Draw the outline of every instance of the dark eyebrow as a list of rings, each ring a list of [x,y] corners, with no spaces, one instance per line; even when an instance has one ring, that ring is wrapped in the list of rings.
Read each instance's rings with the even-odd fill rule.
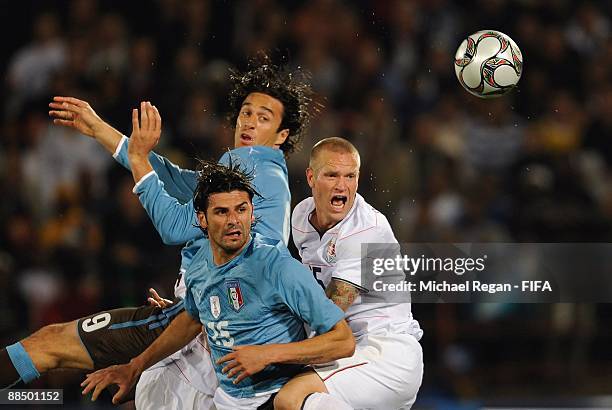
[[[275,115],[272,109],[269,108],[265,106],[260,106],[259,108],[263,109],[263,110],[267,111],[273,116]],[[247,106],[252,106],[252,103],[248,102],[244,102],[242,105],[242,107]]]
[[[217,207],[212,207],[213,211],[220,210],[228,210],[229,208],[230,207],[215,206]],[[243,201],[243,202],[235,206],[235,208],[237,208],[241,207],[245,205],[248,205],[248,201]]]
[[[269,108],[264,106],[260,106],[260,108],[264,110],[269,112],[272,116],[274,116],[274,112]]]

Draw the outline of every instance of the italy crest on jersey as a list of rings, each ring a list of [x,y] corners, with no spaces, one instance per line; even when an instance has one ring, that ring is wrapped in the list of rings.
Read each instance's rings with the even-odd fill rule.
[[[215,295],[214,295],[210,297],[210,303],[211,313],[216,320],[220,315],[220,311],[221,309],[219,296]]]
[[[243,296],[241,291],[240,284],[239,280],[236,279],[232,280],[227,280],[225,283],[227,289],[228,295],[228,301],[231,307],[237,312],[243,307],[244,303]]]
[[[331,264],[336,262],[336,239],[335,237],[330,240],[326,246],[326,248],[324,256],[325,261]]]

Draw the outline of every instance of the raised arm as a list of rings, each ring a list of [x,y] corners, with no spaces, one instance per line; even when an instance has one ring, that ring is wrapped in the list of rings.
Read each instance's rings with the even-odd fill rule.
[[[112,154],[116,161],[127,169],[131,171],[128,156],[129,139],[98,116],[88,102],[72,97],[56,96],[49,105],[50,109],[49,114],[53,119],[54,124],[72,128],[85,135],[95,139],[108,151]],[[151,165],[165,185],[168,193],[183,203],[188,202],[192,196],[197,182],[197,175],[195,171],[182,169],[164,157],[154,152],[150,152],[149,157]]]
[[[165,184],[165,188],[169,195],[177,199],[182,203],[186,203],[192,198],[197,182],[197,172],[193,170],[184,169],[173,163],[168,159],[152,151],[148,155],[149,162],[161,181]],[[120,142],[113,156],[116,161],[127,169],[131,171],[131,165],[129,159],[129,146],[132,140],[124,136]]]
[[[93,109],[88,102],[73,97],[55,96],[49,106],[53,110],[49,110],[49,114],[53,119],[54,124],[68,127],[76,130],[85,135],[93,138],[97,141],[113,155],[123,137],[121,133],[100,118]]]
[[[183,244],[202,235],[198,227],[192,200],[184,204],[180,203],[177,199],[169,195],[164,185],[152,167],[149,154],[159,139],[161,132],[161,118],[156,108],[149,103],[142,102],[140,112],[140,122],[138,116],[138,110],[133,110],[132,115],[133,130],[129,145],[128,154],[132,172],[136,184],[134,191],[139,197],[141,203],[151,218],[163,241],[167,244]]]
[[[83,395],[93,390],[92,401],[96,400],[103,389],[112,384],[117,384],[119,389],[112,399],[114,404],[119,403],[124,394],[128,392],[136,382],[140,374],[149,367],[182,348],[195,338],[201,331],[201,324],[185,310],[177,316],[157,339],[142,353],[126,364],[111,366],[87,375],[86,380],[80,385],[84,387]]]
[[[137,183],[146,175],[154,171],[149,160],[149,155],[152,150],[157,144],[161,135],[161,117],[156,107],[152,106],[149,102],[142,102],[140,108],[140,122],[138,116],[139,113],[137,109],[132,109],[132,129],[131,142],[128,149],[128,156],[134,181]]]

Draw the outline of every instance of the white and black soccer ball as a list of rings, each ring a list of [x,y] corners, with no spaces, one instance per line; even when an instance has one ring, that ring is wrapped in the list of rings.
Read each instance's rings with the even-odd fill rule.
[[[463,87],[473,95],[483,98],[490,98],[500,96],[515,88],[521,76],[523,67],[523,56],[517,44],[508,36],[498,31],[492,30],[483,30],[470,35],[461,43],[456,52],[454,65],[457,78]]]

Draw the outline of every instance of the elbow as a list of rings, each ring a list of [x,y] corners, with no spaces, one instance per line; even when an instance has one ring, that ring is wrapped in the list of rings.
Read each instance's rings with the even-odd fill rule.
[[[158,224],[156,224],[156,228],[161,237],[162,241],[165,245],[181,245],[186,244],[187,240],[176,233],[176,229],[168,229],[168,224],[164,219]]]
[[[356,347],[356,342],[351,329],[343,319],[340,326],[341,332],[339,339],[338,347],[335,349],[337,358],[336,356],[334,360],[338,359],[352,356],[354,354]]]
[[[345,341],[344,346],[344,356],[342,357],[348,357],[352,356],[355,352],[356,346],[356,341],[351,331],[349,338]]]
[[[162,240],[162,242],[166,245],[180,245],[184,243],[185,242],[178,242],[176,238],[172,235],[170,235],[166,233],[160,232],[160,236]]]

